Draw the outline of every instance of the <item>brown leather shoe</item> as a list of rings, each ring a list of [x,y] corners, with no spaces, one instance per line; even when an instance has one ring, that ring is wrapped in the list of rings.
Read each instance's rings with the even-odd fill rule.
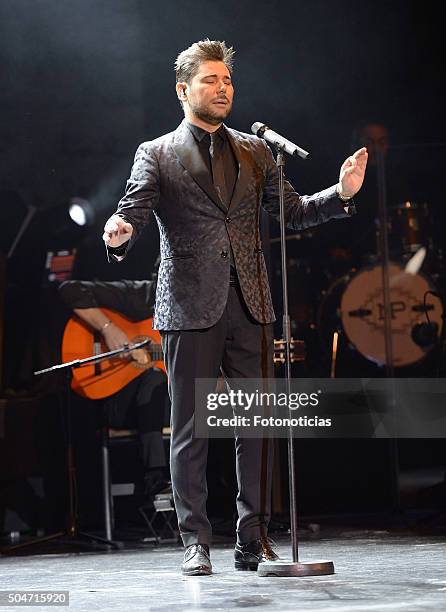
[[[266,538],[259,538],[261,539],[254,540],[246,544],[236,544],[234,553],[235,561],[235,569],[240,570],[249,570],[256,571],[259,564],[265,561],[275,561],[279,559],[278,555],[272,549],[270,540]]]
[[[183,575],[208,575],[212,574],[212,567],[209,554],[209,548],[207,545],[197,544],[192,544],[186,548],[184,555],[184,561],[182,567],[182,571]]]

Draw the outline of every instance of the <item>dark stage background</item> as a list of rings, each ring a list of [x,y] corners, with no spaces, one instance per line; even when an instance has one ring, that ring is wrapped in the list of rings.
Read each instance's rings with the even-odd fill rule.
[[[150,278],[158,251],[158,230],[152,223],[123,265],[107,265],[100,230],[121,196],[137,145],[175,128],[183,116],[174,92],[173,60],[181,49],[204,37],[223,39],[236,48],[235,103],[229,126],[248,132],[253,121],[264,121],[311,152],[309,160],[287,161],[287,175],[300,193],[311,193],[336,182],[341,162],[352,151],[358,127],[373,120],[383,123],[389,130],[389,207],[407,199],[429,203],[439,258],[444,244],[441,230],[445,220],[443,177],[446,158],[443,81],[444,65],[438,3],[394,0],[362,3],[345,1],[227,1],[218,3],[193,0],[155,2],[147,0],[0,0],[0,62],[2,69],[0,104],[0,209],[5,295],[3,366],[3,388],[9,391],[1,412],[5,424],[24,411],[23,424],[35,445],[22,441],[20,428],[0,441],[9,464],[2,467],[3,492],[17,489],[19,479],[37,478],[32,494],[46,499],[45,520],[48,529],[62,521],[64,492],[63,437],[54,380],[35,382],[31,372],[58,362],[62,329],[68,314],[60,303],[55,285],[44,285],[44,264],[47,250],[77,247],[74,278],[111,280]],[[343,441],[299,443],[297,450],[301,483],[301,511],[317,513],[390,510],[395,502],[389,444],[384,441]],[[293,330],[311,344],[317,330],[320,297],[346,269],[332,262],[326,245],[344,244],[346,226],[334,221],[326,229],[304,236],[298,247],[290,246]],[[226,502],[233,489],[231,449],[218,449],[210,465],[210,507],[230,517],[233,507]],[[400,469],[445,466],[444,444],[421,440],[400,442]],[[86,197],[96,209],[95,224],[82,233],[73,234],[62,224],[69,200],[74,196]],[[34,217],[10,259],[5,258],[28,206],[35,207]],[[94,480],[88,484],[83,507],[85,521],[95,522],[90,507],[98,505],[99,485]],[[278,251],[271,247],[271,269],[278,314],[281,307],[277,279]],[[308,362],[306,374],[318,373],[318,353]],[[430,273],[441,283],[444,270],[437,264]],[[423,376],[432,374],[432,363],[414,371]],[[275,503],[279,511],[286,512],[286,493]],[[277,224],[271,222],[271,236],[277,235]],[[286,473],[286,460],[282,460],[279,472]],[[79,480],[90,478],[86,467]],[[356,200],[361,212],[361,193]]]

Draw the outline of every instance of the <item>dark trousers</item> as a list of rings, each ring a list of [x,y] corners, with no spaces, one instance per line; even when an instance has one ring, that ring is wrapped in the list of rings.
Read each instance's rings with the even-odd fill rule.
[[[185,546],[198,542],[208,544],[211,536],[211,526],[206,514],[207,487],[206,471],[208,440],[194,437],[195,378],[217,379],[221,373],[227,378],[273,378],[273,336],[272,325],[260,325],[249,314],[238,286],[230,286],[228,300],[222,317],[213,327],[200,330],[162,331],[163,350],[168,373],[171,408],[171,473],[173,493],[181,537]],[[265,535],[270,516],[272,443],[267,439],[242,438],[236,435],[235,442],[237,479],[238,484],[237,507],[238,514],[237,537],[239,542],[245,543]]]

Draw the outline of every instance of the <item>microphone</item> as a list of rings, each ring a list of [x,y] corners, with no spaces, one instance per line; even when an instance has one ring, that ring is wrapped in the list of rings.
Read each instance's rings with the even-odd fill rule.
[[[411,331],[411,335],[413,342],[422,348],[426,348],[435,344],[438,339],[438,333],[439,327],[438,323],[434,322],[428,323],[421,323],[415,324]]]
[[[252,133],[261,138],[263,138],[269,143],[283,150],[290,155],[293,156],[299,155],[301,158],[305,159],[309,156],[309,152],[308,152],[272,130],[265,124],[256,121],[251,128]]]

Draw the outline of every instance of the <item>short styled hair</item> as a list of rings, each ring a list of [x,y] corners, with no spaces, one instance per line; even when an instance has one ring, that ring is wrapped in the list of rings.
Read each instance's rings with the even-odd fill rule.
[[[194,43],[189,47],[180,53],[176,59],[175,64],[176,82],[185,82],[189,84],[198,71],[201,63],[208,61],[223,61],[231,74],[233,69],[234,57],[235,52],[233,47],[227,47],[224,41],[213,41],[206,39]]]

